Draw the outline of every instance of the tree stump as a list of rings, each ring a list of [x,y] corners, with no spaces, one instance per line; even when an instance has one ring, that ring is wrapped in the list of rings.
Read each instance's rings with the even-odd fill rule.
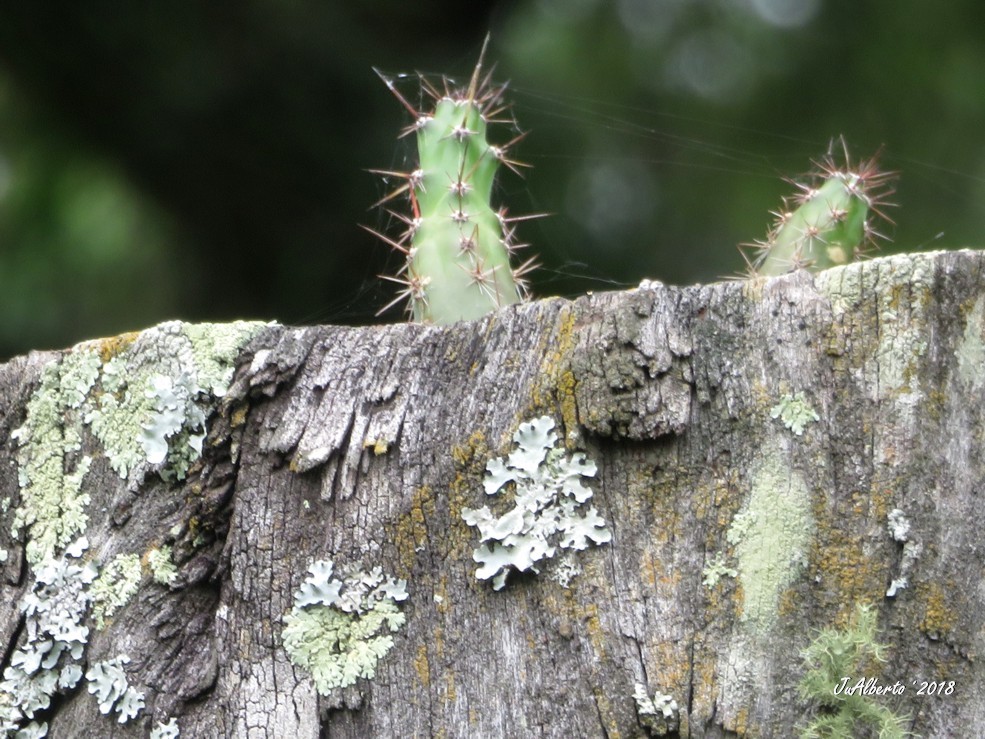
[[[165,324],[141,333],[15,359],[0,367],[1,633],[5,650],[0,713],[9,728],[51,736],[188,737],[788,737],[840,719],[861,737],[880,719],[926,737],[972,736],[985,722],[985,671],[975,664],[985,639],[985,568],[982,437],[985,432],[985,257],[962,251],[888,257],[821,272],[681,288],[646,281],[634,290],[532,302],[449,327],[394,325],[364,328]],[[502,589],[476,577],[480,532],[465,519],[483,505],[502,515],[521,486],[515,479],[492,496],[483,481],[510,465],[520,424],[547,417],[554,423],[551,459],[593,461],[598,472],[581,480],[612,538],[572,552],[557,546],[524,572],[508,568]],[[370,647],[353,635],[285,650],[289,614],[324,614],[341,630],[361,621],[405,580],[406,596]],[[836,690],[801,688],[815,654],[854,632],[860,613],[875,613],[873,641],[843,659]],[[317,660],[329,660],[316,688]]]

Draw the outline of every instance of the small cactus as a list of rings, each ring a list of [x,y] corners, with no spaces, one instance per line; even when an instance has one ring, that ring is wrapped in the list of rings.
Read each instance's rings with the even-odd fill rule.
[[[436,102],[432,112],[419,112],[397,91],[393,79],[375,71],[415,120],[402,134],[416,133],[419,163],[411,172],[374,171],[404,182],[379,202],[384,203],[404,194],[410,201],[410,215],[389,212],[407,227],[399,237],[391,238],[367,228],[407,259],[397,276],[382,276],[402,286],[398,296],[379,313],[406,299],[412,321],[443,324],[477,318],[500,307],[524,300],[528,292],[524,276],[534,267],[533,259],[514,269],[509,265],[512,254],[524,245],[515,242],[515,222],[537,216],[509,217],[505,209],[492,207],[490,200],[495,174],[501,163],[516,172],[523,165],[508,158],[508,149],[525,135],[521,134],[500,147],[489,143],[486,136],[488,124],[505,121],[497,118],[508,108],[501,101],[506,86],[492,86],[489,77],[480,77],[488,36],[467,88],[457,89],[445,78],[440,89],[421,76],[422,90]]]
[[[766,240],[745,245],[753,250],[752,257],[742,252],[752,275],[768,276],[779,275],[799,269],[807,269],[814,272],[855,261],[876,245],[876,239],[885,237],[873,228],[869,215],[873,214],[890,221],[879,209],[888,204],[883,199],[893,191],[887,185],[895,174],[879,171],[874,157],[852,168],[843,138],[841,142],[845,155],[844,166],[839,167],[830,151],[821,161],[815,163],[817,170],[810,175],[809,184],[793,182],[800,192],[785,199]]]

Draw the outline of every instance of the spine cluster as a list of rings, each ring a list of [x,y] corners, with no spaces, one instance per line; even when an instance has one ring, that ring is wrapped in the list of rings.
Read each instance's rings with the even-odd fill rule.
[[[814,272],[854,261],[876,246],[877,239],[886,238],[873,227],[873,215],[891,223],[880,209],[888,204],[885,199],[892,191],[888,184],[895,174],[879,171],[874,157],[853,167],[842,139],[845,161],[841,167],[830,153],[815,164],[816,168],[804,182],[791,181],[797,189],[795,195],[784,199],[782,208],[773,214],[776,218],[765,240],[746,245],[752,251],[751,255],[744,252],[750,272],[755,275],[773,276],[804,268]]]
[[[401,287],[397,297],[379,312],[405,300],[412,321],[443,324],[477,318],[500,307],[519,302],[527,297],[526,274],[535,267],[532,259],[513,269],[510,257],[526,244],[516,243],[516,222],[536,216],[510,217],[504,208],[496,208],[490,204],[494,178],[500,163],[516,172],[522,164],[510,158],[509,148],[524,136],[520,134],[499,147],[487,141],[487,127],[496,123],[515,123],[503,114],[509,109],[502,101],[506,85],[496,86],[480,74],[485,46],[467,87],[459,90],[446,78],[438,86],[421,77],[423,95],[435,101],[432,111],[418,111],[398,91],[392,79],[376,72],[415,120],[401,135],[416,134],[419,165],[409,172],[375,171],[388,178],[398,178],[400,185],[379,202],[383,204],[404,196],[409,201],[410,214],[388,211],[406,227],[395,239],[369,229],[406,259],[397,276],[383,276]]]

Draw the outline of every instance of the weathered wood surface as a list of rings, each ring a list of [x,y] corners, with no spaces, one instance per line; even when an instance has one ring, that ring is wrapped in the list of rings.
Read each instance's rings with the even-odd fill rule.
[[[112,471],[91,437],[82,441],[96,456],[88,476],[90,550],[145,552],[151,545],[172,544],[180,575],[169,589],[144,578],[137,594],[87,645],[89,662],[126,651],[130,681],[145,690],[147,709],[124,726],[102,715],[83,687],[58,700],[48,713],[50,736],[147,736],[153,718],[176,717],[183,737],[645,737],[633,696],[636,683],[675,697],[680,709],[669,727],[685,737],[791,737],[817,707],[796,691],[804,669],[799,653],[823,627],[843,625],[857,603],[874,604],[889,659],[872,673],[885,683],[904,682],[905,693],[873,699],[911,718],[911,730],[929,737],[971,736],[985,724],[985,674],[979,657],[985,637],[985,567],[982,438],[985,427],[985,287],[983,254],[966,251],[879,259],[820,274],[679,288],[646,282],[636,290],[533,302],[475,322],[443,328],[418,326],[267,328],[251,342],[217,414],[211,419],[204,459],[183,484],[151,477],[134,492]],[[518,423],[547,413],[570,448],[583,450],[599,464],[594,501],[614,534],[610,543],[578,553],[583,571],[566,590],[547,574],[514,576],[499,593],[474,577],[477,534],[461,520],[461,509],[483,505],[482,474],[488,458],[506,455]],[[321,698],[304,670],[292,666],[281,645],[282,622],[311,559],[376,565],[408,582],[407,621],[372,679]],[[43,365],[58,355],[45,352],[0,366],[0,496],[19,504],[13,430],[20,426]],[[11,538],[6,512],[0,542],[10,555],[3,566],[0,629],[7,659],[21,635],[18,602],[31,582],[21,543]],[[891,536],[886,519],[901,510],[923,552],[908,568],[908,586],[887,598],[889,583],[900,575],[903,544]],[[770,411],[798,394],[817,415],[798,435]],[[917,696],[921,680],[955,681],[950,695]]]

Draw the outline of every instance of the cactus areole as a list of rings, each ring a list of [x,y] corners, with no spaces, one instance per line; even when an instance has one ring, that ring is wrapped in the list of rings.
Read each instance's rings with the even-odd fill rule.
[[[488,124],[513,121],[496,118],[507,109],[501,102],[505,86],[492,86],[488,77],[481,79],[482,54],[466,89],[455,89],[449,80],[444,80],[440,89],[422,77],[422,90],[435,101],[433,112],[419,112],[396,90],[393,80],[376,71],[416,121],[404,133],[416,132],[419,166],[411,172],[376,172],[404,182],[379,202],[384,203],[405,195],[410,203],[410,215],[389,212],[407,227],[397,239],[372,232],[404,256],[406,261],[397,275],[383,277],[400,285],[400,293],[381,312],[405,299],[412,321],[443,324],[477,318],[497,308],[524,300],[528,291],[523,276],[533,268],[532,259],[515,269],[510,266],[511,255],[524,245],[515,243],[515,222],[532,216],[509,218],[504,209],[491,206],[492,183],[500,163],[515,171],[521,164],[508,158],[507,149],[524,135],[498,147],[487,140]]]

